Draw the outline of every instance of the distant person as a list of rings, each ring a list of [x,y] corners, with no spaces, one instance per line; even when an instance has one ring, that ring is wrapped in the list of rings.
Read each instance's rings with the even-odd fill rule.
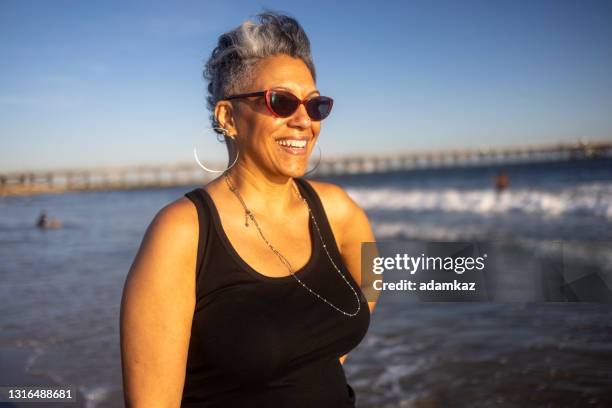
[[[331,111],[333,100],[318,93],[308,37],[295,19],[274,13],[264,13],[257,22],[249,22],[221,35],[206,68],[213,125],[229,145],[229,164],[220,177],[174,201],[158,212],[148,229],[127,277],[121,308],[121,346],[126,407],[230,407],[355,408],[355,393],[347,382],[342,365],[344,358],[365,336],[374,304],[361,293],[361,242],[375,241],[367,216],[338,185],[304,179],[310,155],[320,134],[321,122]]]
[[[500,193],[509,187],[509,180],[508,176],[506,172],[502,170],[494,179],[494,185],[495,189],[498,194]]]
[[[56,218],[48,219],[47,215],[45,210],[42,210],[40,214],[36,223],[36,226],[41,229],[56,229],[60,227],[61,226],[61,222]]]
[[[38,219],[36,223],[37,227],[41,228],[45,228],[47,222],[47,218],[46,211],[42,210],[40,214]]]

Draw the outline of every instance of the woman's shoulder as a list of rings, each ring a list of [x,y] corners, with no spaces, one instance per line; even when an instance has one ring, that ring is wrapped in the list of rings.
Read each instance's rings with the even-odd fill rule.
[[[156,221],[165,225],[165,227],[183,231],[184,232],[192,232],[197,231],[198,223],[198,213],[195,204],[187,197],[183,196],[169,203],[160,209],[154,218],[154,222]]]
[[[328,205],[341,208],[345,207],[349,207],[352,205],[356,205],[351,198],[343,188],[335,184],[326,182],[307,180],[307,181],[314,189],[324,205],[328,204]]]
[[[136,256],[128,274],[125,291],[131,294],[128,298],[144,307],[143,302],[158,298],[163,291],[164,301],[171,298],[173,302],[192,302],[191,294],[194,293],[198,239],[198,225],[196,208],[187,199],[179,198],[160,209],[155,215],[147,228]],[[152,301],[159,307],[167,305],[162,302]]]
[[[183,196],[167,204],[158,211],[151,222],[145,235],[145,240],[149,240],[158,241],[168,249],[171,247],[178,251],[182,247],[188,254],[192,253],[189,249],[197,247],[199,234],[199,222],[197,209],[192,201],[188,198]]]
[[[357,216],[362,214],[363,210],[359,206],[349,195],[343,188],[335,184],[326,182],[307,180],[316,192],[322,203],[326,214],[336,235],[336,231],[340,232],[344,230],[347,224]]]

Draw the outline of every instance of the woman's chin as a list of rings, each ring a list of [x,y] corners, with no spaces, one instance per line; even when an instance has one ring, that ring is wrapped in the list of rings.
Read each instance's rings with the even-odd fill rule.
[[[299,159],[295,158],[291,158],[288,160],[279,160],[276,165],[277,173],[281,174],[287,177],[302,177],[307,172],[308,168],[308,163],[307,156],[303,156],[305,157]]]
[[[281,167],[279,169],[279,174],[286,177],[294,178],[299,177],[303,177],[307,170],[306,166],[304,165],[300,165],[294,164],[296,165]]]
[[[286,170],[283,172],[285,176],[293,178],[302,177],[304,176],[306,172],[306,168],[302,167],[301,167],[290,170]]]

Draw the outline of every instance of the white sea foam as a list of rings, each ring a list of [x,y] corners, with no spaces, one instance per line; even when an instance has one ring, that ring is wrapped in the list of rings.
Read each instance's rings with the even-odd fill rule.
[[[465,190],[453,188],[439,189],[369,188],[348,188],[347,192],[363,209],[430,211],[476,213],[481,215],[515,213],[553,217],[562,217],[570,215],[589,215],[612,220],[612,182],[597,182],[581,184],[556,190],[544,190],[532,188],[510,188],[498,195],[493,189],[471,189]]]
[[[463,239],[474,240],[478,240],[490,238],[485,233],[482,228],[476,225],[468,226],[463,226],[460,228],[449,226],[435,226],[429,225],[425,226],[399,222],[372,222],[373,232],[378,239],[396,239],[400,238],[426,240],[430,241],[459,240]]]
[[[81,391],[85,399],[85,408],[94,408],[100,405],[101,402],[105,400],[111,390],[107,387],[101,386],[96,386],[94,387],[80,387],[80,391]]]

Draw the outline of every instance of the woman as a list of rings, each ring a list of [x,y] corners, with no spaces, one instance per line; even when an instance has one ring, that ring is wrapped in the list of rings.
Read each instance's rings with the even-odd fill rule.
[[[121,311],[121,339],[125,400],[128,407],[354,407],[355,395],[346,380],[341,363],[365,335],[375,303],[367,301],[360,289],[360,243],[375,240],[365,213],[337,185],[303,180],[309,157],[320,133],[321,121],[331,112],[332,99],[321,96],[315,85],[315,71],[306,34],[293,18],[272,13],[263,13],[258,24],[247,22],[221,37],[206,66],[205,76],[209,79],[209,107],[214,128],[225,136],[230,156],[228,170],[204,187],[190,192],[160,210],[149,227],[126,280]]]

